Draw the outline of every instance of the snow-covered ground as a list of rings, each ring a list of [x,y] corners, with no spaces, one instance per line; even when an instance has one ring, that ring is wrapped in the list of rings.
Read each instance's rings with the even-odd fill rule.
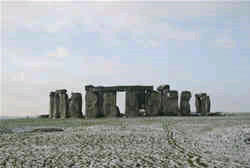
[[[240,168],[245,167],[250,167],[250,144],[246,144],[244,140],[250,136],[250,115],[246,116],[222,117],[166,117],[119,119],[83,120],[71,127],[67,124],[64,128],[64,132],[52,132],[48,133],[38,132],[32,132],[32,129],[42,126],[36,126],[33,122],[32,126],[26,125],[22,123],[22,127],[16,128],[11,128],[11,131],[0,131],[0,167],[51,167],[55,168],[66,167],[78,168],[85,167],[91,167],[95,168],[102,167],[153,167],[157,168],[162,167],[175,167],[179,168],[198,167],[227,167],[236,167]],[[54,120],[55,123],[59,122],[63,124],[62,120]],[[47,120],[45,120],[43,128],[49,125],[46,125]],[[54,124],[57,126],[63,127],[63,125]]]

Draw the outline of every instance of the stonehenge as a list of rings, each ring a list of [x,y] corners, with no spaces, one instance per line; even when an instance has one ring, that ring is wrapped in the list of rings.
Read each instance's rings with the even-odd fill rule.
[[[161,84],[158,88],[157,86],[157,91],[159,91],[162,95],[168,92],[169,92],[170,88],[170,86],[166,84],[162,85]]]
[[[160,94],[161,99],[161,103],[160,112],[161,110],[160,114],[162,115],[166,114],[168,110],[167,101],[170,89],[170,86],[166,84],[164,85],[160,85],[157,89],[157,90]]]
[[[189,91],[183,91],[181,92],[180,103],[180,111],[181,115],[187,116],[185,115],[190,115],[191,111],[190,103],[189,102],[192,96],[191,92]]]
[[[148,94],[147,98],[146,111],[148,116],[158,116],[160,115],[161,105],[161,95],[160,93],[156,91],[152,91],[152,93]]]
[[[50,95],[49,119],[50,118],[56,119],[59,118],[63,119],[71,117],[81,118],[82,116],[82,98],[81,93],[72,93],[72,95],[70,99],[68,98],[67,91],[66,89],[60,89],[62,90],[58,90],[50,92],[49,97]]]
[[[126,105],[125,112],[126,116],[131,117],[135,117],[139,115],[139,107],[138,100],[136,96],[137,96],[135,91],[127,91],[126,94]]]
[[[196,112],[203,116],[205,116],[209,115],[210,111],[211,104],[210,97],[205,93],[201,93],[199,94],[195,94],[195,102]]]
[[[81,93],[73,92],[72,94],[71,92],[71,97],[69,103],[69,117],[75,118],[79,118],[83,117],[82,112],[82,97]]]
[[[100,117],[100,115],[98,103],[98,96],[99,98],[99,102],[103,100],[100,100],[101,96],[99,96],[91,90],[93,89],[91,88],[87,89],[89,90],[86,89],[85,102],[85,116],[88,118],[96,118]],[[100,103],[99,104],[100,106]]]
[[[84,87],[86,92],[85,99],[85,111],[86,118],[110,117],[117,117],[121,115],[120,112],[119,108],[116,104],[116,98],[117,92],[125,92],[126,94],[126,102],[125,115],[128,117],[134,117],[139,116],[139,110],[143,107],[145,107],[146,92],[148,91],[152,91],[153,90],[153,86],[121,86],[105,87],[101,86],[95,87],[91,85],[88,85]]]
[[[59,110],[59,97],[58,93],[55,92],[54,101],[54,103],[53,108],[54,106],[53,113],[52,117],[53,116],[52,118],[55,118],[53,119],[58,118],[59,118],[60,115]]]
[[[58,94],[59,98],[59,103],[58,114],[57,116],[61,118],[65,118],[69,117],[68,110],[68,96],[66,92],[68,91],[64,89],[61,90],[57,90],[56,93]]]
[[[164,94],[163,101],[163,115],[168,115],[175,116],[179,115],[178,100],[178,91],[174,90],[169,90],[167,94]]]
[[[103,113],[105,117],[119,117],[120,114],[118,106],[116,106],[116,92],[107,92],[103,94]]]
[[[49,114],[49,118],[53,118],[54,114],[53,111],[54,113],[54,102],[55,92],[50,92],[49,97],[50,95],[50,101]]]
[[[187,90],[180,92],[180,104],[179,101],[179,94],[177,90],[171,90],[169,84],[159,85],[155,91],[153,86],[131,85],[133,86],[101,86],[85,85],[85,117],[89,119],[91,118],[108,117],[120,117],[125,115],[127,117],[150,116],[188,116],[192,115],[190,101],[192,97],[192,93]],[[75,92],[71,93],[71,98],[68,97],[66,88],[60,90],[52,91],[49,95],[50,98],[49,103],[49,118],[83,118],[82,109],[82,97],[81,93]],[[211,105],[210,97],[205,93],[201,93],[199,94],[195,94],[195,107],[197,113],[203,116],[209,115],[210,111]],[[117,105],[117,92],[125,92],[125,114],[120,113],[120,109]]]

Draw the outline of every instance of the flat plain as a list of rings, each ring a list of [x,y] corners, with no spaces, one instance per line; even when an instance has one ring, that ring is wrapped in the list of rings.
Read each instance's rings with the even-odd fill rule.
[[[0,168],[17,167],[29,167],[66,168],[70,167],[75,168],[91,167],[95,168],[104,167],[108,168],[129,167],[167,168],[210,167],[221,167],[250,168],[250,145],[246,141],[250,136],[250,115],[246,113],[241,115],[213,117],[152,117],[130,118],[108,118],[88,120],[82,119],[40,119],[36,118],[0,120]],[[61,128],[65,131],[43,132],[38,130],[45,128]]]

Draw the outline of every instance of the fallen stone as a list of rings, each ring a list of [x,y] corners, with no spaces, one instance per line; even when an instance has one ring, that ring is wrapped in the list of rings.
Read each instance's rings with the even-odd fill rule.
[[[244,140],[244,141],[246,144],[250,144],[250,137],[249,137]]]
[[[30,131],[32,132],[56,132],[65,131],[61,128],[36,128],[32,130]]]
[[[5,134],[12,133],[14,132],[10,129],[4,127],[0,127],[0,134]]]
[[[43,115],[39,115],[38,118],[50,118],[50,115],[48,114],[41,114]]]

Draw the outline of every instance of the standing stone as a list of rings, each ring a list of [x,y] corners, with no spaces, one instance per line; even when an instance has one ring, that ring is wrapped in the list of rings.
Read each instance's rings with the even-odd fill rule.
[[[137,96],[137,92],[133,90],[129,90],[131,91],[127,91],[126,94],[126,100],[125,115],[128,117],[134,117],[139,116],[139,106]]]
[[[55,91],[59,94],[59,106],[60,118],[68,118],[69,116],[68,108],[69,104],[68,103],[68,98],[67,91],[66,89],[63,89]]]
[[[152,91],[147,97],[146,110],[147,115],[150,116],[156,116],[160,115],[161,101],[161,95],[160,93],[156,91]]]
[[[196,113],[201,113],[201,104],[200,95],[199,94],[195,94],[195,101]]]
[[[206,93],[202,93],[200,97],[201,101],[201,115],[206,116],[207,114],[207,94]]]
[[[54,120],[55,119],[60,117],[59,104],[59,100],[60,102],[59,98],[59,94],[57,93],[55,93],[54,99],[54,103],[53,108],[54,106],[53,115]]]
[[[168,113],[169,103],[168,105],[169,91],[168,93],[162,94],[161,95],[161,110],[160,114],[162,115],[166,115]]]
[[[180,107],[181,116],[182,115],[190,115],[191,111],[190,104],[189,102],[191,98],[192,97],[191,92],[187,91],[183,91],[181,94]]]
[[[50,101],[49,114],[49,118],[53,118],[54,114],[54,101],[55,97],[54,99],[55,95],[55,92],[50,92],[49,97],[50,95]]]
[[[84,117],[82,115],[82,97],[81,93],[72,93],[71,96],[71,98],[69,106],[69,112],[71,117],[76,118],[80,118]]]
[[[210,113],[211,103],[210,98],[206,93],[202,93],[200,94],[196,94],[196,102],[195,100],[196,106],[196,112],[201,114],[202,116],[206,116]]]
[[[97,102],[98,110],[97,117],[104,117],[104,110],[103,106],[104,100],[104,92],[98,91],[100,92],[95,92],[97,96]]]
[[[85,112],[86,118],[95,118],[99,117],[98,113],[99,109],[98,104],[98,95],[90,89],[86,91],[85,100]]]
[[[161,95],[161,104],[160,111],[160,115],[165,115],[163,114],[167,113],[168,109],[168,105],[167,102],[169,94],[170,88],[171,87],[167,84],[163,85],[160,85],[157,89],[158,91]]]
[[[159,85],[161,86],[157,87],[157,91],[160,92],[161,95],[168,93],[170,89],[170,86],[167,84],[163,85]]]
[[[103,96],[103,107],[104,117],[118,117],[120,116],[119,111],[119,109],[117,109],[116,102],[116,92],[105,92]]]
[[[145,99],[146,95],[144,90],[142,91],[138,91],[136,92],[136,96],[138,101],[139,109],[145,109],[145,101],[146,97]]]
[[[164,107],[166,108],[162,109],[165,111],[163,111],[163,115],[179,115],[178,100],[178,91],[174,90],[172,90],[170,91],[166,94],[163,96],[165,96],[164,99],[165,99],[164,102],[165,100],[164,105],[165,105]]]
[[[210,112],[210,105],[211,107],[210,97],[206,95],[206,97],[204,101],[205,101],[205,110],[207,116]]]
[[[211,111],[210,112],[211,108],[211,101],[209,96],[207,96],[207,112],[210,113]]]

